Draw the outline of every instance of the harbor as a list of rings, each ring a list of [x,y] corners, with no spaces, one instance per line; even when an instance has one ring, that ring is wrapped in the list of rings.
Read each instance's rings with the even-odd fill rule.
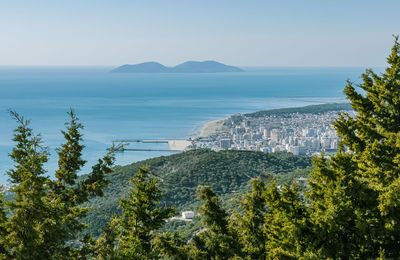
[[[192,141],[191,140],[181,139],[171,139],[167,140],[161,139],[119,139],[115,140],[112,140],[112,147],[107,150],[114,149],[115,152],[136,151],[149,151],[170,152],[179,152],[184,151],[191,147],[192,143]],[[142,148],[129,148],[125,147],[127,146],[133,143],[137,143],[162,144],[160,143],[168,144],[168,149],[164,149]]]

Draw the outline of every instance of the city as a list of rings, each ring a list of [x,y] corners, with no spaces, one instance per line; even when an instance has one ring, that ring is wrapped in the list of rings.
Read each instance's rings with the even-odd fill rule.
[[[262,117],[251,117],[246,115],[238,114],[233,115],[223,120],[220,125],[218,130],[213,132],[210,136],[202,136],[194,138],[190,149],[196,149],[201,148],[210,149],[216,151],[227,149],[234,150],[250,150],[266,152],[272,152],[285,151],[290,152],[296,155],[312,155],[316,153],[320,153],[322,149],[326,152],[336,152],[338,148],[338,138],[336,132],[333,127],[332,123],[340,112],[345,112],[352,116],[355,114],[351,111],[331,111],[323,113],[293,113],[281,115],[269,115]]]

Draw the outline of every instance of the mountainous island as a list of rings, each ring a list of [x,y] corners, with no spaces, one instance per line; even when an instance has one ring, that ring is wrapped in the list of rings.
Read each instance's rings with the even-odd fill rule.
[[[167,67],[157,62],[146,62],[138,64],[131,65],[129,64],[123,65],[112,70],[111,73],[208,73],[231,72],[243,72],[243,70],[237,67],[231,66],[226,65],[215,61],[201,61],[203,62],[195,61],[188,61],[173,67]]]

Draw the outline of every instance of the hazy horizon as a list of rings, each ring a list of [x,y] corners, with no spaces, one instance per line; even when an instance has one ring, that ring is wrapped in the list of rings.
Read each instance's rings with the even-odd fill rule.
[[[245,65],[229,64],[224,62],[216,61],[226,65],[233,66],[245,69],[260,69],[283,68],[334,68],[362,68],[381,69],[386,67],[384,65],[380,66],[363,66],[359,65],[349,66],[318,66],[294,66],[286,65],[288,66],[282,65],[283,66],[265,65],[254,66],[250,65]],[[75,64],[67,65],[10,65],[0,65],[0,68],[100,68],[109,69],[124,65],[133,65],[147,62],[148,61],[143,61],[136,63],[130,63],[110,65],[73,65]],[[180,64],[184,63],[185,61],[175,64],[170,65],[166,65],[160,62],[154,60],[149,62],[157,62],[168,67],[173,67]]]
[[[56,2],[48,0],[34,1],[23,0],[2,2],[0,6],[0,53],[2,66],[116,66],[124,64],[133,64],[149,61],[157,61],[169,67],[188,60],[214,60],[230,65],[245,67],[380,67],[385,65],[385,60],[393,44],[392,34],[399,34],[400,23],[397,12],[400,6],[400,1],[389,0],[384,2],[370,0],[338,1],[331,2],[312,0],[305,2],[290,0],[275,2],[271,1],[251,0],[246,2],[230,0],[210,1],[192,1],[172,0],[167,2],[159,0],[145,1],[107,0],[70,1]]]

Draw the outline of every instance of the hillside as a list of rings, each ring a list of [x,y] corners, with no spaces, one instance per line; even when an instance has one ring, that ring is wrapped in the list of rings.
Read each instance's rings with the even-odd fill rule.
[[[198,185],[208,185],[227,202],[227,207],[232,207],[230,199],[247,191],[247,183],[251,178],[261,176],[267,177],[271,175],[276,177],[280,181],[289,181],[294,172],[303,176],[308,172],[300,170],[311,166],[311,158],[298,156],[288,153],[275,153],[271,154],[259,152],[245,151],[224,151],[216,152],[205,150],[193,150],[187,152],[154,158],[124,166],[115,166],[115,172],[109,176],[110,183],[105,192],[105,197],[92,199],[89,205],[93,210],[84,221],[90,223],[89,232],[96,235],[112,214],[119,214],[120,210],[118,207],[120,198],[124,195],[129,187],[129,180],[133,173],[137,172],[138,168],[147,166],[159,178],[161,187],[164,191],[164,204],[176,206],[178,210],[196,210],[201,203],[195,199],[195,190]],[[169,223],[165,229],[174,229],[174,225],[183,225],[183,223]],[[193,222],[188,224],[184,229],[197,224]]]
[[[262,117],[270,115],[277,115],[282,116],[287,114],[296,113],[305,113],[318,114],[325,113],[331,111],[348,110],[352,110],[350,103],[330,103],[328,104],[312,105],[301,107],[286,108],[269,110],[259,111],[251,113],[245,114],[245,116],[254,117]]]
[[[215,61],[205,61],[201,62],[197,61],[189,61],[178,65],[174,67],[167,67],[159,63],[155,62],[148,62],[137,64],[131,65],[127,64],[116,68],[110,72],[117,73],[207,73],[230,72],[242,72],[243,70],[237,67],[231,66],[226,65]]]
[[[156,62],[146,62],[144,63],[137,64],[131,65],[127,64],[116,68],[111,71],[111,72],[116,73],[163,73],[168,72],[168,68],[161,64]]]
[[[243,70],[237,67],[231,66],[226,65],[215,61],[205,61],[201,62],[195,61],[190,61],[177,65],[178,66],[172,68],[172,72],[179,73],[206,73],[227,72],[242,72]]]

